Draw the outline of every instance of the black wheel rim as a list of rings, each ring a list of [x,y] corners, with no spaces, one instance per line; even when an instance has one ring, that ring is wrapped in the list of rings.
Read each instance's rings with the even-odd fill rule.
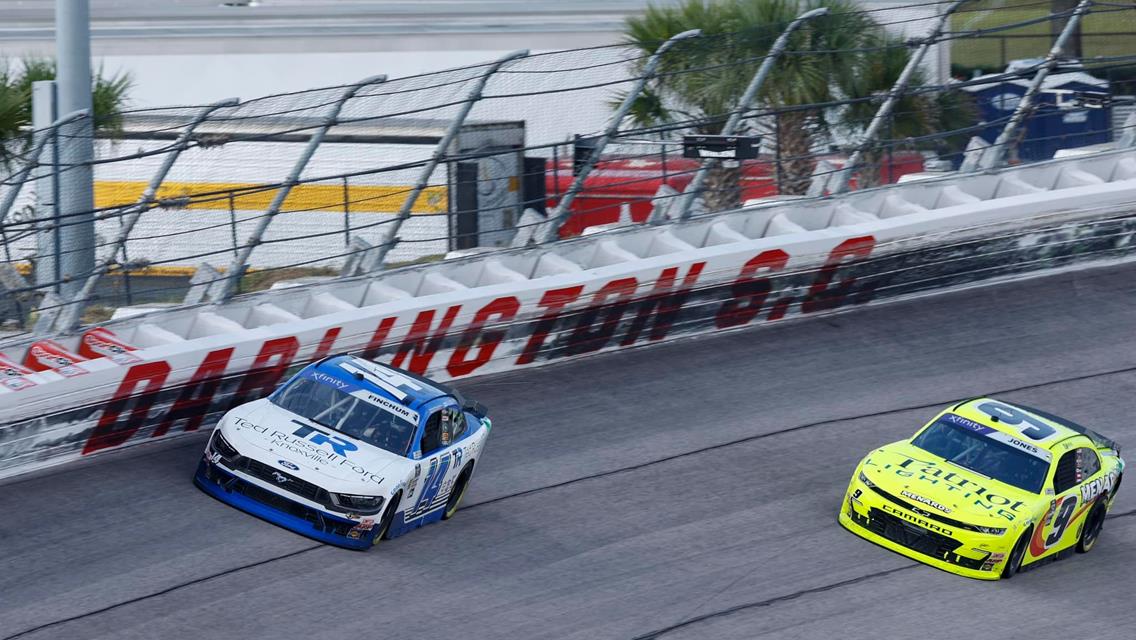
[[[395,506],[392,503],[387,509],[381,519],[379,531],[376,536],[376,539],[381,539],[386,536],[393,521],[396,510]]]
[[[1093,509],[1093,515],[1084,536],[1084,546],[1087,548],[1094,544],[1103,527],[1104,515],[1104,509],[1098,507]]]
[[[1024,557],[1028,539],[1024,535],[1023,538],[1019,540],[1013,551],[1013,554],[1011,558],[1011,570],[1013,574],[1019,571]]]
[[[458,484],[451,493],[446,506],[445,513],[448,515],[454,512],[462,497],[468,480],[468,476],[463,476]]]

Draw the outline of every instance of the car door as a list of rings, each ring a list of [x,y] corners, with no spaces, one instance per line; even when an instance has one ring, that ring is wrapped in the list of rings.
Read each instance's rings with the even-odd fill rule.
[[[1036,528],[1030,544],[1030,555],[1035,558],[1047,556],[1074,545],[1079,537],[1084,521],[1084,514],[1096,496],[1086,496],[1083,490],[1086,485],[1094,480],[1101,470],[1099,456],[1089,447],[1074,447],[1064,452],[1059,458],[1053,470],[1050,481],[1053,497],[1043,519]]]
[[[419,488],[418,495],[413,498],[414,507],[405,514],[408,521],[434,512],[444,506],[450,490],[460,469],[460,455],[454,454],[461,449],[454,446],[453,419],[454,412],[449,403],[438,403],[428,410],[417,449],[421,456],[419,465],[422,471],[416,475],[415,483]]]

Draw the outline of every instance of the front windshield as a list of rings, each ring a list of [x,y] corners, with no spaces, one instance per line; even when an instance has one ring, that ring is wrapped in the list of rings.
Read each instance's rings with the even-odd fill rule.
[[[406,456],[417,426],[382,407],[310,378],[300,378],[271,396],[272,403],[329,429],[334,430],[401,456]]]
[[[911,441],[913,445],[958,465],[1007,484],[1034,493],[1040,493],[1046,477],[1049,465],[1047,461],[994,439],[940,419],[931,425]]]

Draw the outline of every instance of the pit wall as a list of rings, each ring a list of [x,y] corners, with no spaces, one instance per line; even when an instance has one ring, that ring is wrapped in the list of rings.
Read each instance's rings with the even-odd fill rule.
[[[0,477],[206,428],[228,408],[265,395],[299,366],[332,353],[352,352],[445,380],[510,370],[693,335],[842,310],[857,305],[1088,262],[1131,257],[1136,236],[1136,152],[1124,151],[1072,158],[974,176],[931,179],[830,198],[771,203],[657,227],[633,226],[531,249],[503,251],[356,278],[250,294],[223,305],[199,305],[109,322],[76,335],[0,344]]]

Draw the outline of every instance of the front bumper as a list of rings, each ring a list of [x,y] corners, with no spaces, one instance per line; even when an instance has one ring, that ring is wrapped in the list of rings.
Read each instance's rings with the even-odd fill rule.
[[[1008,559],[1013,540],[1011,535],[995,536],[969,531],[950,531],[950,536],[935,532],[891,514],[900,513],[902,509],[876,494],[854,478],[842,503],[838,519],[841,525],[854,534],[907,557],[954,574],[982,580],[998,580]],[[921,518],[916,513],[911,516]]]
[[[202,459],[194,476],[195,485],[218,500],[287,529],[325,543],[346,548],[364,550],[373,546],[374,537],[378,531],[377,524],[367,531],[362,531],[358,522],[339,516],[321,511],[289,499],[285,495],[270,491],[234,474],[222,466]]]

